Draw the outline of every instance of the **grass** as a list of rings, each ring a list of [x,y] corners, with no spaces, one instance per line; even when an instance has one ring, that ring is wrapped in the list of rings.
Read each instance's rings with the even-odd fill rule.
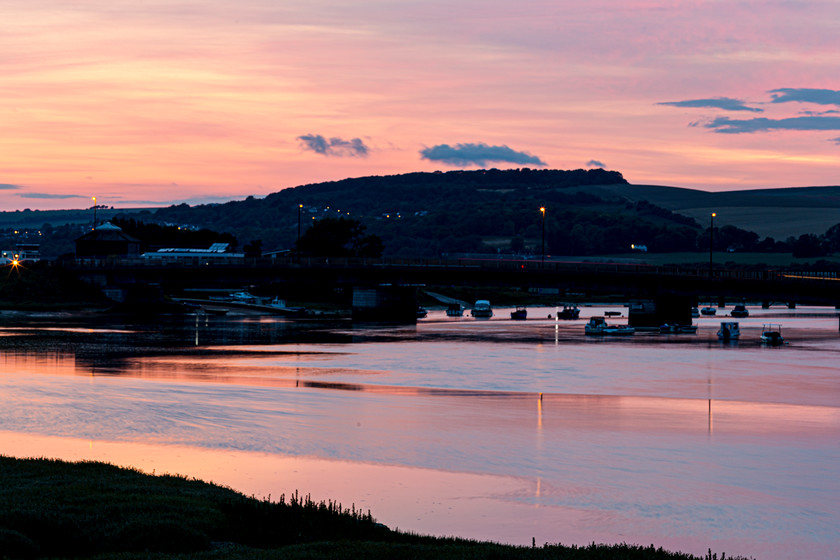
[[[334,502],[315,502],[296,493],[287,500],[283,495],[276,501],[249,498],[228,488],[178,476],[155,476],[98,462],[71,463],[45,459],[18,459],[0,456],[0,558],[26,559],[45,558],[190,559],[232,560],[237,559],[353,559],[360,558],[471,559],[475,558],[588,560],[593,559],[694,559],[698,557],[659,548],[622,545],[563,546],[559,544],[529,547],[519,547],[460,539],[429,537],[391,530],[375,521],[369,513],[346,508]],[[709,551],[708,560],[716,557]]]

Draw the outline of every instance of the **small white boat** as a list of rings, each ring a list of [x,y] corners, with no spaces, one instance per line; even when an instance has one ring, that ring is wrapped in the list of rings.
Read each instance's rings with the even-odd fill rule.
[[[477,300],[471,312],[471,315],[476,318],[488,318],[493,316],[493,311],[489,301],[487,300]]]
[[[604,317],[591,317],[589,322],[585,326],[585,335],[619,335],[631,335],[635,333],[635,328],[628,326],[609,325],[606,321]]]
[[[785,343],[784,339],[781,333],[781,324],[774,324],[763,324],[762,333],[760,338],[762,343],[774,346],[781,345]]]
[[[712,316],[716,315],[716,308],[710,305],[700,309],[700,314],[706,316]]]
[[[718,338],[723,341],[736,340],[740,338],[739,322],[721,322],[719,331],[717,333]]]

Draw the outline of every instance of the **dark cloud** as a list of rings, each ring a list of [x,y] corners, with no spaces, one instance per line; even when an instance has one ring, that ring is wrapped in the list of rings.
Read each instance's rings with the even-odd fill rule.
[[[656,103],[660,105],[679,107],[700,108],[715,108],[730,111],[738,111],[763,112],[764,109],[747,106],[744,101],[732,98],[720,97],[722,98],[701,99]]]
[[[491,146],[484,143],[460,143],[453,146],[442,144],[420,150],[421,158],[433,161],[438,161],[450,165],[462,167],[473,165],[484,167],[489,162],[497,162],[523,164],[530,164],[542,166],[548,165],[539,158],[524,152],[518,152],[505,145],[499,146]]]
[[[772,103],[800,102],[827,105],[835,105],[840,106],[840,91],[825,89],[801,88],[781,88],[768,91],[772,96]]]
[[[304,149],[327,156],[348,157],[365,157],[369,154],[369,149],[360,138],[355,138],[346,140],[336,137],[328,139],[321,135],[308,134],[297,137]]]
[[[89,197],[84,195],[64,194],[36,193],[20,193],[16,195],[22,198],[35,199],[69,199],[78,198],[89,199]]]
[[[589,161],[585,164],[589,167],[604,168],[606,168],[606,165],[598,160],[593,159]]]
[[[778,119],[759,118],[740,120],[736,120],[725,117],[719,117],[703,125],[717,132],[734,134],[758,132],[773,130],[806,130],[810,131],[817,130],[821,131],[840,130],[840,117],[826,116],[802,116],[797,117]]]
[[[0,184],[0,190],[17,190],[21,188],[20,186],[11,184]]]
[[[840,146],[840,137],[836,138],[830,139],[830,141]]]

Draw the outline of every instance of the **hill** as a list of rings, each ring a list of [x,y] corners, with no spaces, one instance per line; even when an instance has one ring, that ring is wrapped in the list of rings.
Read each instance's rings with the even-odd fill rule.
[[[354,178],[288,188],[261,199],[253,198],[225,203],[190,206],[184,204],[157,209],[99,209],[98,222],[117,216],[148,222],[209,229],[234,235],[241,247],[260,239],[264,251],[291,249],[299,236],[316,218],[348,216],[365,224],[368,233],[382,237],[387,257],[434,257],[458,253],[541,253],[544,225],[546,253],[558,255],[596,255],[628,252],[631,244],[642,244],[652,252],[707,251],[710,214],[716,212],[715,248],[756,246],[762,238],[771,238],[756,251],[791,251],[791,243],[778,243],[807,234],[821,235],[840,221],[840,187],[811,187],[720,192],[716,193],[675,187],[630,184],[617,172],[600,170],[535,170],[528,169],[457,171]],[[28,232],[39,237],[45,255],[52,256],[73,251],[73,240],[92,224],[92,210],[42,211],[0,212],[0,229],[6,229],[8,247],[14,244],[13,231],[45,226],[45,232]],[[544,222],[539,208],[546,207]]]

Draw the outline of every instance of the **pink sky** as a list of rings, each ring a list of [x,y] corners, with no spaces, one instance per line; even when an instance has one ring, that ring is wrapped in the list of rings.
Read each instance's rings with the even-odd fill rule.
[[[526,2],[491,0],[356,1],[198,0],[80,0],[69,3],[41,0],[5,0],[0,28],[0,112],[0,210],[89,207],[93,195],[102,204],[124,207],[237,199],[268,194],[288,187],[350,177],[452,169],[540,167],[571,169],[599,166],[622,172],[629,182],[718,190],[839,184],[840,172],[840,66],[836,54],[840,17],[835,1],[745,0],[537,0]]]

